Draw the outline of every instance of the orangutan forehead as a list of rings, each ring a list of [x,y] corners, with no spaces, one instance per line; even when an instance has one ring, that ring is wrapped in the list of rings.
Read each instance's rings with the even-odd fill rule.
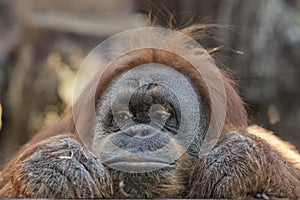
[[[121,85],[126,84],[138,87],[146,84],[155,83],[163,83],[167,84],[167,83],[172,81],[175,80],[187,79],[188,78],[176,70],[169,66],[155,63],[147,63],[149,64],[144,64],[136,67],[128,71],[127,71],[119,76],[118,81]]]

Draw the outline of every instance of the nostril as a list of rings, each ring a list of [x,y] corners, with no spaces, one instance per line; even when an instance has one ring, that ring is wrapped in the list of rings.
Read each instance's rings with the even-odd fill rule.
[[[141,137],[145,137],[149,135],[148,133],[150,132],[147,130],[142,130],[140,135]]]
[[[136,136],[143,137],[151,137],[155,135],[156,133],[157,135],[157,130],[154,129],[150,127],[147,127],[143,129],[138,131],[138,134],[137,132]]]
[[[133,126],[129,128],[125,131],[124,130],[125,134],[126,134],[132,137],[150,137],[156,134],[157,133],[156,129],[155,129],[152,127],[148,125],[136,125],[134,126]]]

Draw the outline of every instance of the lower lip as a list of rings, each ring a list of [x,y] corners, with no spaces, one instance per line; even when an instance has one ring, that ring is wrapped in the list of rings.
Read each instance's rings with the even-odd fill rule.
[[[120,171],[123,171],[133,173],[140,173],[154,171],[161,169],[174,169],[176,165],[170,164],[157,162],[153,162],[149,161],[145,162],[139,161],[141,162],[126,162],[122,161],[120,162],[110,163],[108,166],[111,168],[116,169]]]

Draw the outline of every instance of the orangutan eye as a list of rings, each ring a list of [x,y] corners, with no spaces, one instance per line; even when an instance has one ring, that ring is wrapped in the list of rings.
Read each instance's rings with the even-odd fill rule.
[[[160,121],[164,121],[168,119],[169,118],[171,114],[165,111],[157,111],[153,113],[152,116],[154,118]]]
[[[129,120],[132,116],[130,112],[126,111],[120,111],[122,112],[118,112],[115,117],[117,121],[125,121]]]

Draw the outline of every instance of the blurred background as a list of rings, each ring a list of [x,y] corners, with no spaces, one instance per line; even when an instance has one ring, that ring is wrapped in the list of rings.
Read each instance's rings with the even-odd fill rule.
[[[229,26],[225,29],[221,28],[209,33],[209,38],[199,42],[206,48],[211,49],[219,67],[228,68],[232,71],[232,77],[238,82],[240,93],[246,102],[251,122],[262,126],[273,131],[279,136],[293,144],[300,150],[300,0],[165,0],[150,1],[136,0],[0,0],[0,152],[0,166],[23,144],[44,126],[58,119],[63,113],[65,109],[71,106],[73,83],[77,71],[85,56],[98,44],[111,35],[128,29],[145,26],[147,15],[150,11],[156,18],[156,24],[164,25],[169,23],[171,12],[173,16],[174,27],[180,27],[194,23],[216,23]]]

